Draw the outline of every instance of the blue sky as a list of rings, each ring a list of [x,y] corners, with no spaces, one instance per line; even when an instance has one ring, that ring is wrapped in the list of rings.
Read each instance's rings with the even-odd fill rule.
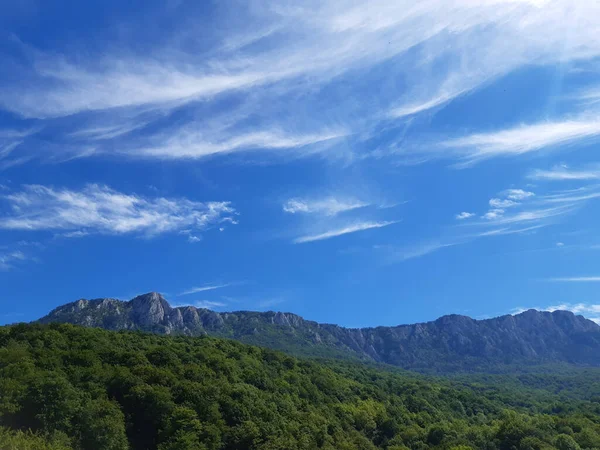
[[[45,2],[29,0],[4,3],[0,26],[0,274],[3,323],[36,319],[56,306],[80,298],[113,297],[128,299],[141,292],[160,291],[175,305],[191,304],[218,310],[285,310],[314,320],[350,326],[390,325],[429,320],[451,312],[479,318],[516,312],[525,308],[568,309],[598,321],[600,308],[597,291],[600,281],[600,158],[597,154],[600,136],[600,3],[540,0],[373,1],[367,9],[358,1],[252,2]]]

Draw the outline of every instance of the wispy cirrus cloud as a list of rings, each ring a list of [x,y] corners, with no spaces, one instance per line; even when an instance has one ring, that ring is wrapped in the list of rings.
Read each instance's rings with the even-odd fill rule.
[[[143,47],[120,40],[97,48],[69,46],[70,53],[57,50],[47,54],[15,39],[15,57],[5,55],[15,76],[0,78],[0,106],[21,116],[40,118],[47,124],[64,117],[82,116],[98,118],[98,124],[86,123],[82,129],[69,130],[63,138],[74,140],[76,145],[93,144],[93,149],[73,153],[87,157],[115,153],[119,156],[166,159],[194,159],[246,151],[281,150],[285,157],[316,154],[314,145],[335,155],[344,147],[343,137],[372,133],[379,125],[410,120],[415,116],[435,110],[520,67],[533,64],[547,65],[590,60],[600,55],[600,39],[592,32],[600,7],[593,2],[554,1],[545,3],[524,0],[479,2],[464,0],[449,3],[439,0],[390,2],[375,0],[366,11],[351,1],[311,1],[300,6],[287,3],[254,7],[239,4],[226,8],[236,17],[219,16],[224,33],[200,45],[196,32],[203,17],[187,13],[183,6],[178,26]],[[453,148],[452,154],[466,162],[506,154],[519,154],[561,143],[568,143],[597,136],[597,123],[583,118],[450,138],[441,145]],[[360,92],[372,81],[368,76],[384,72],[398,82],[386,84],[386,89],[370,93],[368,102],[359,101],[353,96],[335,96],[336,102],[323,107],[322,96],[337,92],[335,80],[342,80],[351,92]],[[199,118],[216,115],[246,116],[230,127],[206,134]],[[161,119],[184,107],[195,113],[177,117],[177,123],[164,133],[154,132],[163,125]],[[51,148],[54,153],[64,151],[63,142]],[[118,24],[134,31],[136,24]],[[106,124],[107,117],[116,118],[116,124]],[[361,148],[343,149],[348,152],[361,152]]]
[[[292,241],[297,244],[318,241],[332,238],[352,233],[373,229],[382,228],[399,222],[397,221],[382,221],[378,222],[372,221],[366,221],[362,222],[357,222],[342,227],[329,230],[316,234],[300,236]]]
[[[185,290],[178,294],[176,295],[179,296],[183,296],[193,294],[220,289],[228,287],[232,285],[232,283],[227,283],[223,284],[214,284],[197,287],[195,287]]]
[[[293,198],[285,201],[282,208],[284,212],[292,214],[323,214],[327,216],[334,216],[344,212],[366,207],[371,203],[351,198],[339,198],[331,196],[319,199],[311,199]]]
[[[600,185],[590,185],[584,187],[556,192],[540,197],[540,201],[546,204],[557,204],[574,205],[588,201],[593,199],[600,198]]]
[[[560,282],[583,283],[594,282],[600,282],[600,276],[575,276],[571,277],[561,277],[549,278],[545,281]]]
[[[581,169],[572,169],[563,164],[564,165],[558,165],[548,170],[544,170],[538,169],[531,172],[528,176],[528,178],[539,180],[556,181],[580,181],[600,179],[600,168],[596,165]]]
[[[408,260],[422,257],[436,252],[445,248],[452,247],[461,243],[461,240],[446,240],[445,242],[439,241],[430,241],[424,242],[414,245],[404,246],[382,245],[374,246],[375,250],[384,252],[386,261],[391,263],[407,261]]]
[[[12,251],[4,253],[0,252],[0,271],[7,271],[14,268],[15,263],[21,262],[26,260],[27,256],[21,251],[15,250],[17,251]]]
[[[600,135],[600,120],[594,119],[579,119],[537,123],[485,133],[477,133],[446,140],[439,145],[443,148],[450,149],[467,164],[474,163],[486,159],[499,156],[510,156],[539,151],[560,145],[566,145],[587,140],[597,139]]]
[[[574,96],[576,99],[581,101],[585,103],[593,105],[600,102],[600,87],[596,85],[596,86],[587,87],[579,92]]]
[[[0,130],[0,170],[4,170],[16,166],[23,164],[31,160],[33,156],[17,152],[27,138],[35,134],[39,131],[39,128],[27,128],[17,129],[5,128]]]
[[[574,212],[587,201],[600,196],[594,191],[587,188],[573,190],[561,191],[546,195],[537,195],[533,192],[516,188],[511,188],[503,191],[488,201],[490,208],[480,216],[480,220],[473,220],[457,225],[445,232],[447,236],[443,239],[426,241],[413,248],[395,248],[396,253],[400,254],[399,260],[409,259],[426,255],[450,246],[469,243],[484,238],[512,235],[523,235],[536,232],[559,221],[563,217]],[[476,213],[468,213],[468,218],[474,217]],[[403,258],[404,253],[407,257]],[[460,217],[459,213],[456,218]]]
[[[574,208],[570,205],[561,206],[548,208],[537,208],[519,211],[509,214],[501,215],[493,219],[493,223],[496,225],[512,225],[545,220],[554,218],[571,212]]]
[[[508,227],[496,228],[476,233],[470,237],[474,238],[494,236],[498,236],[515,234],[519,234],[533,232],[548,225],[549,224],[542,223],[536,225],[521,227],[512,228]]]
[[[334,131],[317,134],[293,134],[274,129],[265,131],[256,131],[245,133],[238,133],[233,137],[222,136],[217,134],[205,135],[200,131],[177,130],[173,133],[165,134],[151,137],[148,145],[142,145],[126,152],[132,156],[139,157],[150,157],[164,159],[198,159],[221,154],[228,154],[243,151],[277,151],[288,150],[287,157],[290,150],[300,150],[312,147],[307,153],[313,153],[317,145],[330,143],[346,135],[345,131]]]
[[[397,119],[415,115],[424,112],[443,106],[464,93],[468,91],[466,90],[460,90],[443,92],[434,97],[410,104],[406,104],[392,109],[388,114],[392,118]]]
[[[198,202],[186,199],[150,198],[119,192],[106,186],[90,184],[78,191],[64,188],[60,189],[38,185],[27,185],[20,191],[10,191],[0,196],[0,201],[7,203],[10,208],[8,212],[0,216],[0,229],[10,230],[67,232],[71,233],[70,237],[77,237],[77,233],[119,234],[136,234],[148,236],[178,231],[191,228],[200,231],[225,221],[234,221],[235,209],[227,202]]]

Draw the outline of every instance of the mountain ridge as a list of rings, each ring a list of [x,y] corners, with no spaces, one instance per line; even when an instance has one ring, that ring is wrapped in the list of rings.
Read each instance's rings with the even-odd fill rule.
[[[490,366],[512,364],[538,364],[550,362],[563,362],[582,365],[600,366],[600,326],[590,320],[567,311],[544,312],[532,309],[519,314],[479,320],[456,314],[446,315],[432,321],[421,323],[359,328],[348,328],[337,325],[311,321],[293,313],[238,311],[220,313],[208,309],[189,306],[172,306],[160,293],[150,292],[126,301],[110,298],[82,299],[57,307],[39,321],[43,323],[60,322],[117,330],[140,330],[164,334],[207,335],[230,338],[303,356],[321,356],[359,359],[394,365],[409,369],[424,370],[434,366],[443,371],[467,370]]]

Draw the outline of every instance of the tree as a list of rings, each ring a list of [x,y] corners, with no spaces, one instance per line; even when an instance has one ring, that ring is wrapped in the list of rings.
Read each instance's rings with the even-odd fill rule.
[[[557,436],[554,444],[558,450],[580,450],[581,448],[574,439],[570,435],[562,434]]]
[[[127,450],[129,447],[125,430],[125,418],[118,405],[113,402],[106,399],[95,399],[87,402],[82,409],[81,418],[81,444],[83,448],[113,450]]]

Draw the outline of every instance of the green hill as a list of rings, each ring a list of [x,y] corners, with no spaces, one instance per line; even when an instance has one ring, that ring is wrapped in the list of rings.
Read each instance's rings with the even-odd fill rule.
[[[211,337],[164,336],[127,331],[116,332],[63,324],[0,327],[0,449],[133,449],[137,450],[276,449],[476,449],[499,450],[600,448],[600,405],[595,398],[543,390],[543,380],[503,385],[495,379],[496,387],[480,381],[434,379],[398,371],[388,371],[353,363],[303,361],[278,352]],[[599,376],[597,372],[586,372],[585,379]]]

